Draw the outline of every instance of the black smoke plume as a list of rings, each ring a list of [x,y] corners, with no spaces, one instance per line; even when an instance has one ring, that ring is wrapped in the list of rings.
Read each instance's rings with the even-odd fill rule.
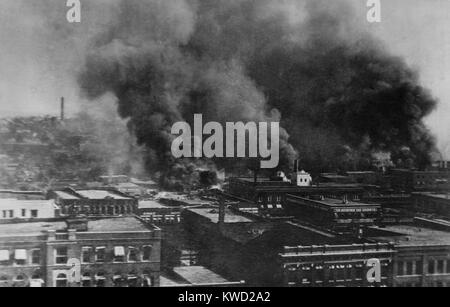
[[[125,0],[117,7],[114,22],[93,41],[83,70],[79,77],[80,86],[88,98],[95,99],[112,92],[118,99],[120,116],[129,119],[129,127],[140,143],[148,147],[147,168],[151,171],[161,171],[163,184],[171,186],[178,178],[188,183],[195,168],[213,168],[218,165],[233,169],[242,167],[234,161],[174,160],[169,149],[174,138],[169,132],[175,121],[192,121],[194,113],[202,113],[205,121],[233,122],[240,121],[280,121],[282,128],[280,169],[288,170],[298,155],[307,170],[320,171],[331,171],[369,167],[374,154],[382,152],[391,154],[393,160],[410,159],[416,167],[426,167],[430,161],[430,153],[434,147],[434,140],[421,120],[434,109],[435,102],[427,91],[419,85],[417,75],[401,59],[389,54],[378,41],[353,24],[351,7],[342,1],[304,0],[278,2],[267,0]]]

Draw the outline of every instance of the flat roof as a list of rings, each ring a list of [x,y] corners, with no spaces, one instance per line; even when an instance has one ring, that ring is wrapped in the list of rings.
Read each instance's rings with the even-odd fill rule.
[[[413,193],[413,195],[417,195],[436,198],[447,200],[449,200],[450,202],[450,192],[449,194],[443,193],[425,192],[416,192],[418,193]]]
[[[64,221],[55,221],[51,222],[32,222],[8,224],[0,224],[0,237],[7,237],[17,235],[39,235],[44,233],[44,232],[53,230],[57,232],[63,232],[67,230],[67,223]],[[132,217],[125,217],[121,218],[116,218],[93,220],[88,220],[88,232],[96,232],[100,233],[105,232],[139,232],[150,231],[148,227],[142,222],[136,218]]]
[[[223,277],[206,268],[202,266],[187,266],[185,267],[177,267],[173,269],[173,271],[191,284],[197,285],[208,284],[216,284],[229,283],[229,281]]]
[[[67,192],[61,191],[54,191],[55,194],[59,197],[63,199],[65,199],[76,200],[80,198],[76,196]]]
[[[27,200],[7,199],[0,199],[0,210],[5,209],[12,209],[16,208],[25,209],[32,209],[47,208],[51,207],[52,208],[56,208],[56,203],[52,200]]]
[[[160,202],[152,200],[142,200],[144,201],[139,201],[139,209],[163,209],[172,208],[161,203]]]
[[[321,200],[320,200],[305,198],[293,195],[288,195],[288,197],[293,197],[291,198],[307,201],[314,202],[314,203],[329,207],[380,207],[380,205],[376,204],[363,203],[359,202],[351,201],[350,200],[344,203],[342,199],[337,199],[325,198]]]
[[[320,191],[326,189],[361,190],[368,185],[356,183],[320,183],[315,185],[307,186],[298,186],[293,184],[289,182],[279,181],[273,181],[268,178],[258,178],[255,186],[253,178],[231,178],[232,181],[236,181],[241,182],[253,187],[258,190],[269,189],[280,189],[280,191],[287,190],[294,192],[315,191]]]
[[[394,226],[390,226],[383,228],[378,228],[374,227],[371,229],[376,231],[376,234],[369,237],[375,240],[388,243],[391,242],[401,246],[419,246],[450,245],[450,232],[443,231],[422,227],[410,225],[396,225]]]
[[[197,208],[193,209],[187,209],[190,211],[194,213],[207,218],[213,223],[218,223],[219,221],[219,209],[217,208]],[[228,209],[226,209],[225,219],[225,223],[249,223],[253,222],[253,220],[244,216],[240,215],[239,215]]]
[[[78,190],[77,193],[84,197],[97,200],[109,198],[118,199],[132,199],[131,197],[127,197],[119,194],[113,191],[105,190]]]

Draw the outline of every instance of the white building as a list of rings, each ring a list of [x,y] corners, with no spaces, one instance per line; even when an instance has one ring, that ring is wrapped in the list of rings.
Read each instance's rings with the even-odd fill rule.
[[[53,200],[28,200],[6,199],[0,199],[0,220],[28,219],[45,219],[54,218],[59,215],[59,208]]]

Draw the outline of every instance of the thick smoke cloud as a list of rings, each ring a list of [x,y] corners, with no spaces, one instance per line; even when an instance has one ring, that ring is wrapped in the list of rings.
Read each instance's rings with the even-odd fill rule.
[[[206,1],[172,0],[126,0],[117,5],[113,23],[92,41],[84,70],[79,76],[79,83],[85,95],[93,100],[110,92],[118,98],[120,116],[129,119],[129,128],[148,149],[147,165],[149,170],[162,170],[164,183],[170,185],[174,179],[191,180],[192,169],[215,167],[206,161],[174,161],[170,152],[172,124],[177,121],[192,121],[194,113],[203,113],[205,121],[266,121],[279,120],[283,128],[281,144],[282,158],[281,169],[288,170],[294,158],[299,156],[305,168],[321,171],[369,167],[373,154],[380,152],[392,153],[393,159],[411,159],[419,167],[427,166],[434,141],[422,122],[423,117],[433,110],[435,103],[426,90],[419,85],[416,74],[399,59],[386,53],[377,41],[351,23],[351,8],[343,1],[281,1],[278,6],[269,0],[210,0]],[[229,161],[215,161],[217,166],[229,166]]]

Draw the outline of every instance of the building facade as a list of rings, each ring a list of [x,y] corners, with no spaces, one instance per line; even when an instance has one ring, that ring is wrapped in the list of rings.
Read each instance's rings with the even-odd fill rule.
[[[118,218],[91,220],[78,220],[0,225],[1,232],[0,239],[0,286],[9,287],[143,287],[159,286],[160,266],[161,233],[158,228],[148,226],[135,217]]]
[[[75,190],[68,188],[67,189],[50,191],[47,196],[48,199],[53,199],[57,205],[61,208],[61,215],[72,216],[82,215],[89,216],[116,216],[133,215],[138,212],[138,200],[131,196],[122,193],[114,189]]]
[[[7,221],[22,220],[45,219],[51,219],[59,216],[59,208],[53,200],[27,200],[5,199],[0,199],[0,222]]]
[[[387,287],[392,285],[393,268],[393,258],[395,254],[394,247],[388,244],[367,244],[355,245],[316,246],[302,247],[285,247],[284,251],[279,255],[283,270],[283,281],[284,286],[295,287],[368,287],[372,286],[383,287]],[[377,272],[370,274],[372,268],[378,270],[379,275],[377,280]]]

